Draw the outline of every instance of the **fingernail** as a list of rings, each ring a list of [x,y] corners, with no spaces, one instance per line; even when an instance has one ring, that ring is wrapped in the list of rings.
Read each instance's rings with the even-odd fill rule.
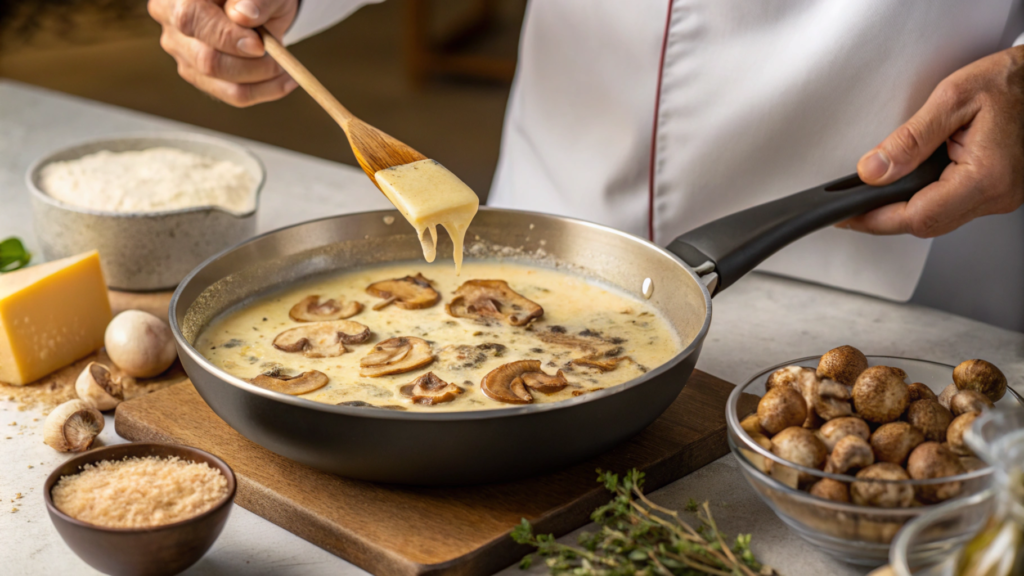
[[[259,17],[260,11],[257,5],[250,0],[243,0],[234,5],[234,10],[251,19],[255,19]]]
[[[293,79],[289,78],[284,85],[284,91],[289,92],[298,87],[298,83]]]
[[[891,163],[888,157],[881,150],[877,150],[862,159],[860,163],[862,167],[860,171],[862,177],[869,180],[876,180],[882,178],[889,170]]]
[[[241,53],[253,56],[260,56],[263,54],[263,50],[259,42],[257,42],[254,38],[248,37],[244,37],[238,41],[237,46]]]

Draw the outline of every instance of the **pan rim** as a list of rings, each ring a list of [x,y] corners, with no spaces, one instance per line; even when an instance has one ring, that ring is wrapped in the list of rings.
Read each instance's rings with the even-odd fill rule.
[[[712,314],[712,299],[707,287],[698,274],[675,254],[643,238],[603,225],[580,219],[546,213],[481,206],[481,211],[563,220],[637,243],[673,261],[683,269],[700,290],[704,299],[705,311],[702,326],[681,351],[659,366],[632,380],[573,398],[553,402],[480,410],[435,412],[413,412],[327,404],[262,388],[217,368],[183,337],[176,312],[183,291],[201,271],[220,258],[241,247],[287,230],[329,220],[357,217],[391,216],[405,220],[398,210],[391,209],[355,212],[323,217],[285,226],[262,233],[219,252],[197,266],[178,285],[169,304],[169,317],[171,330],[179,350],[187,354],[191,361],[221,384],[229,384],[246,392],[295,407],[348,417],[408,421],[467,421],[514,417],[565,409],[592,402],[625,392],[667,372],[690,356],[702,345],[710,326]]]

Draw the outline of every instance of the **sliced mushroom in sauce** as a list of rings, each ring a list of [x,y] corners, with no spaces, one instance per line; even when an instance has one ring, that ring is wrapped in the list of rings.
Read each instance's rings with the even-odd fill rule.
[[[276,371],[259,375],[249,380],[253,384],[263,388],[291,395],[302,395],[325,387],[329,380],[327,375],[320,371],[312,370],[293,376],[281,375]]]
[[[438,377],[432,372],[427,372],[408,384],[401,386],[399,390],[401,394],[410,397],[413,403],[424,405],[434,405],[453,401],[463,390],[459,386],[446,382]]]
[[[597,333],[590,330],[584,330],[577,334],[569,334],[562,326],[553,326],[546,330],[540,330],[536,332],[536,337],[546,343],[574,349],[584,353],[589,357],[614,356],[622,351],[621,344],[625,341],[620,338],[606,338]]]
[[[513,404],[528,404],[534,402],[530,389],[547,394],[555,393],[569,384],[561,370],[552,376],[542,372],[540,360],[523,360],[505,364],[493,370],[484,377],[481,383],[481,390],[489,397],[498,401]]]
[[[455,297],[446,306],[447,311],[451,316],[484,320],[499,320],[514,326],[524,326],[543,315],[543,307],[515,292],[504,280],[471,280],[462,284],[455,292]]]
[[[427,341],[416,337],[395,337],[383,341],[375,345],[370,353],[360,360],[360,375],[364,377],[377,377],[406,372],[429,365],[434,359],[430,345]]]
[[[290,319],[300,322],[314,322],[347,319],[359,313],[363,308],[362,304],[356,301],[345,302],[340,299],[328,299],[321,302],[321,295],[309,295],[293,306],[289,312]]]
[[[572,364],[596,369],[601,372],[608,372],[614,370],[621,363],[625,361],[633,362],[632,358],[628,356],[620,356],[622,357],[604,358],[587,357],[574,359],[571,362]]]
[[[370,295],[384,299],[373,305],[373,310],[379,310],[393,303],[397,306],[406,310],[429,308],[439,301],[440,295],[432,286],[432,282],[419,273],[414,276],[407,276],[403,278],[392,279],[376,282],[368,286],[366,290]]]
[[[300,352],[305,356],[311,358],[323,358],[340,356],[349,350],[344,345],[364,342],[370,338],[371,333],[368,327],[356,322],[345,320],[311,323],[287,330],[277,335],[272,343],[274,347],[285,352],[296,353]]]

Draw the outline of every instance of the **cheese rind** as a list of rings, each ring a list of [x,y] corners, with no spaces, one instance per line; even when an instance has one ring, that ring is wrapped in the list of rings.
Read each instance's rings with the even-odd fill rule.
[[[105,282],[102,274],[98,252],[93,251],[72,257],[42,264],[0,276],[0,382],[21,385],[27,384],[79,359],[102,347],[105,329],[112,316]]]

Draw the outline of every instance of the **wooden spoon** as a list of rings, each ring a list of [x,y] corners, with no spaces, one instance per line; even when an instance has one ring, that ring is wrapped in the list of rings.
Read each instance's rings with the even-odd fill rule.
[[[374,175],[380,170],[427,159],[424,155],[393,137],[357,118],[348,110],[265,28],[261,26],[256,29],[263,41],[267,52],[316,102],[320,104],[345,132],[357,160],[370,179],[380,188]]]

